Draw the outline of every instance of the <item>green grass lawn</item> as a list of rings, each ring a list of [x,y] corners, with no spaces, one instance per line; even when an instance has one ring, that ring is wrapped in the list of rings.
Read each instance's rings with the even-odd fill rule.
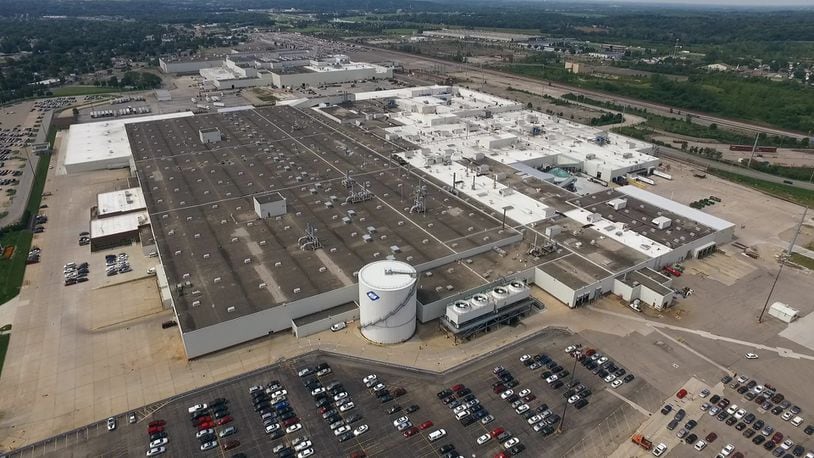
[[[21,230],[5,234],[0,238],[4,247],[8,245],[15,245],[15,251],[11,259],[0,259],[0,304],[4,303],[16,296],[19,292],[22,283],[26,265],[25,263],[31,244],[33,233],[28,230]]]
[[[814,208],[814,191],[806,190],[783,184],[766,181],[745,176],[716,169],[708,169],[708,172],[728,180],[748,186],[766,193],[810,208]]]
[[[122,92],[118,89],[114,88],[91,86],[92,85],[79,85],[75,86],[65,86],[56,88],[52,90],[53,96],[73,96],[88,95],[112,93],[117,93]]]
[[[792,253],[790,257],[790,261],[796,264],[800,265],[814,271],[814,259],[797,253]]]

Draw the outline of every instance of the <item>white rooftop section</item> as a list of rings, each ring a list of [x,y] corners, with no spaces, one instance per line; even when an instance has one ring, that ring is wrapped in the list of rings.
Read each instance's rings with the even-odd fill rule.
[[[733,223],[727,221],[704,212],[676,202],[634,186],[629,185],[617,188],[617,191],[621,192],[634,198],[671,212],[675,214],[691,220],[715,230],[719,231],[733,227]]]
[[[91,238],[97,238],[134,231],[138,229],[140,225],[146,223],[149,219],[146,211],[138,212],[112,216],[107,218],[95,219],[91,220],[90,228]]]
[[[146,208],[145,200],[141,188],[137,187],[127,189],[104,193],[97,194],[97,214],[100,218],[111,214],[122,213],[127,213]]]
[[[504,164],[522,163],[533,168],[542,168],[563,166],[576,168],[591,176],[609,181],[614,177],[649,169],[658,165],[658,159],[648,154],[653,145],[526,109],[518,102],[460,87],[429,86],[355,94],[355,100],[378,99],[393,99],[400,110],[391,114],[391,119],[403,125],[386,129],[391,138],[402,138],[419,146],[421,151],[400,155],[414,166],[422,169],[451,187],[453,178],[464,181],[457,190],[491,207],[499,215],[508,207],[507,216],[524,225],[551,216],[551,212],[537,200],[505,188],[488,170],[481,170],[473,185],[471,175],[466,169],[467,159],[475,158],[480,164],[488,164],[489,160]]]
[[[566,216],[584,225],[588,224],[592,224],[594,229],[605,237],[615,240],[652,258],[655,258],[670,253],[672,249],[634,231],[625,229],[623,223],[610,221],[601,217],[596,214],[584,209],[580,208],[566,212]]]
[[[90,123],[75,124],[70,127],[65,152],[65,168],[69,173],[127,166],[132,155],[125,128],[126,124],[143,122],[181,117],[192,116],[191,112],[171,113],[123,119],[116,119]]]

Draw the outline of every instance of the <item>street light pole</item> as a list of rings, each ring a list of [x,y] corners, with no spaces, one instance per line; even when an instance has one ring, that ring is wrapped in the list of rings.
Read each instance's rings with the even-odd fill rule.
[[[582,353],[581,348],[581,344],[577,344],[577,350],[575,350],[575,354],[573,355],[574,361],[569,382],[569,386],[573,383],[575,375],[577,364]],[[559,434],[565,431],[563,427],[566,416],[567,410],[569,403],[566,397],[564,404],[563,412],[559,423],[556,432]]]
[[[805,206],[802,218],[791,241],[787,252],[784,256],[781,252],[780,261],[780,266],[777,274],[774,279],[772,286],[768,294],[762,310],[758,318],[758,323],[762,323],[763,317],[768,306],[772,295],[787,260],[791,255],[798,236],[806,217],[808,208]]]

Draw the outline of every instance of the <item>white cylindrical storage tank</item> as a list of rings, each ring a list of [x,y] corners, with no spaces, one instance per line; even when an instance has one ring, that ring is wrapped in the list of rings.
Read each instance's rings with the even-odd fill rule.
[[[390,344],[402,342],[411,338],[416,329],[416,269],[409,264],[394,260],[381,260],[366,265],[358,272],[359,286],[360,321],[362,334],[372,341],[383,344]]]

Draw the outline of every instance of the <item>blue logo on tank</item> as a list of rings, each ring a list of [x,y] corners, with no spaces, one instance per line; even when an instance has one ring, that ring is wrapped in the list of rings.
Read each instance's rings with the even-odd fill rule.
[[[375,301],[379,299],[381,297],[372,291],[369,291],[366,293],[370,300]]]

